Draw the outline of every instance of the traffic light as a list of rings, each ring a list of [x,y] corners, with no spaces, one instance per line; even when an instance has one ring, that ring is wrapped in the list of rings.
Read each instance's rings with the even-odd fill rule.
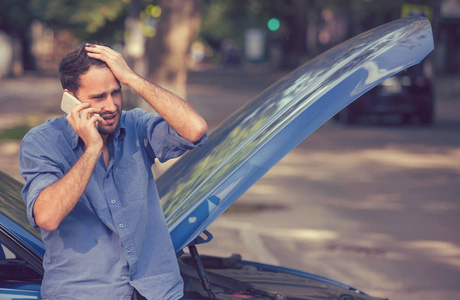
[[[280,23],[279,19],[275,18],[271,18],[267,23],[267,26],[270,31],[277,31],[280,27]]]

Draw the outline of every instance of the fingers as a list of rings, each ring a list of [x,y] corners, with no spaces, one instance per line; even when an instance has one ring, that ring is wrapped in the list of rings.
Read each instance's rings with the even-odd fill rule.
[[[99,45],[87,44],[85,48],[89,57],[99,59],[107,63],[108,63],[109,60],[114,60],[121,59],[122,55],[121,54],[106,46]]]
[[[103,49],[108,47],[101,48],[104,46],[100,46],[87,44],[85,48],[89,57],[101,60],[105,62],[107,62],[107,54],[104,56],[103,54],[105,50],[106,49]]]
[[[109,47],[102,45],[91,44],[87,43],[85,47],[85,49],[87,52],[94,53],[99,53],[105,51],[109,52],[108,53],[112,52],[113,53],[118,53]]]
[[[106,46],[98,45],[86,44],[85,50],[87,51],[87,55],[91,58],[98,59],[106,63],[109,67],[113,73],[116,78],[123,84],[128,84],[136,75],[131,69],[126,62],[121,54],[114,50]]]
[[[102,117],[97,114],[93,114],[90,119],[90,121],[95,122],[96,125],[100,123],[103,125],[107,125],[107,121],[102,118]]]
[[[80,117],[83,119],[88,119],[88,120],[93,117],[93,116],[98,115],[101,113],[101,109],[92,108],[90,107],[91,108],[82,109],[80,112]]]
[[[90,107],[89,108],[89,103],[83,103],[79,104],[75,104],[70,112],[67,117],[68,121],[72,120],[74,124],[79,123],[85,120],[90,120],[91,122],[89,123],[101,122],[102,124],[106,124],[106,121],[102,118],[100,117],[101,109]]]
[[[89,107],[89,103],[82,103],[80,104],[74,104],[71,110],[68,114],[67,118],[70,119],[75,120],[80,119],[82,110]]]
[[[91,113],[100,113],[100,109],[95,109],[97,108],[90,107],[90,104],[86,102],[78,104],[74,104],[70,112],[70,114],[74,117],[78,116],[78,118],[81,118],[88,119],[88,114]]]

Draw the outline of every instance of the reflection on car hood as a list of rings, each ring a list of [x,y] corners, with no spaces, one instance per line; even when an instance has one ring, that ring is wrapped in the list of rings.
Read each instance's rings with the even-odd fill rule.
[[[44,251],[44,245],[40,238],[40,233],[38,229],[31,226],[27,220],[26,211],[26,207],[20,193],[22,188],[22,184],[0,171],[0,240],[3,245],[8,246],[8,241],[19,244],[17,247],[22,248],[24,246],[22,254],[25,252],[35,258],[43,257]],[[37,261],[35,266],[40,270],[41,263]],[[9,245],[11,247],[17,248],[16,247]]]
[[[358,97],[387,78],[419,62],[434,49],[430,22],[422,17],[397,20],[367,32],[339,45],[305,64],[264,91],[251,102],[230,117],[209,136],[209,140],[204,146],[188,153],[159,178],[157,182],[167,222],[176,251],[179,251],[193,241],[220,215],[266,172],[283,157],[325,122]]]

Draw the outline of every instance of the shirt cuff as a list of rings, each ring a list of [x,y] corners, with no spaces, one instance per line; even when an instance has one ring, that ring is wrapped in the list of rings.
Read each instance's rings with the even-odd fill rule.
[[[33,180],[31,188],[30,186],[26,197],[27,201],[26,200],[27,208],[27,216],[30,224],[33,226],[39,228],[35,221],[35,218],[33,212],[33,208],[36,200],[42,191],[51,185],[59,180],[59,177],[52,173],[43,174]]]
[[[175,130],[170,127],[171,133],[170,131],[170,136],[172,140],[172,143],[181,148],[189,150],[202,145],[207,141],[208,136],[208,132],[205,133],[205,134],[199,141],[195,142],[191,142],[180,136]]]

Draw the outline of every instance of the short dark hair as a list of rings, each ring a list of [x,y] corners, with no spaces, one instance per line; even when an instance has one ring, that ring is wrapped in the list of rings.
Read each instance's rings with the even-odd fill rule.
[[[89,57],[85,48],[87,43],[82,43],[79,47],[72,51],[67,54],[61,61],[58,68],[59,76],[61,83],[63,89],[68,89],[70,92],[75,93],[77,92],[80,86],[80,76],[84,74],[88,71],[91,66],[106,67],[108,68],[108,65],[104,62],[100,60]],[[106,45],[96,42],[90,44]]]

